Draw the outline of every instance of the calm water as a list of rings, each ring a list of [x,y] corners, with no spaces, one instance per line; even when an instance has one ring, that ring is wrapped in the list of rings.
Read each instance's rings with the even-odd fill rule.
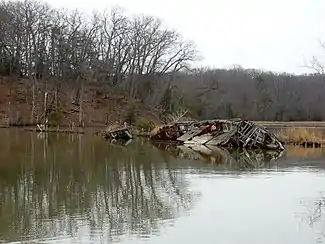
[[[206,148],[178,148],[161,145],[152,145],[144,141],[133,141],[126,146],[122,144],[112,145],[93,135],[59,135],[51,134],[46,137],[32,133],[13,130],[0,130],[0,224],[0,242],[7,243],[132,243],[137,244],[144,243],[155,244],[244,243],[288,244],[325,243],[325,217],[322,213],[325,202],[325,150],[292,148],[282,155],[242,152],[238,153],[221,151],[215,148],[212,156]]]

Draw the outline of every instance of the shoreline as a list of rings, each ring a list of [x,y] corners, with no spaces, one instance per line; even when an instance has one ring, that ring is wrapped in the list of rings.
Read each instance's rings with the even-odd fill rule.
[[[320,127],[324,127],[325,129],[325,121],[257,121],[251,120],[251,122],[264,126],[269,126],[273,127],[275,126],[284,127],[288,126],[295,127],[302,127],[307,128]],[[38,125],[36,124],[27,124],[25,125],[0,125],[0,128],[18,127],[22,128],[27,127],[35,127]],[[83,126],[73,126],[76,128],[86,128],[103,127],[107,127],[110,125],[100,124],[89,124],[82,127]],[[56,125],[62,128],[72,127],[70,126],[72,125],[63,124],[59,125]],[[57,126],[52,126],[52,127],[56,127]]]
[[[284,138],[286,134],[286,130],[290,128],[301,130],[305,130],[312,135],[312,130],[325,128],[325,121],[294,121],[290,122],[272,121],[251,121],[258,125],[266,127],[269,129],[284,129],[284,131],[279,131],[276,135],[285,146],[293,146],[309,148],[320,148],[325,147],[325,130],[324,132],[324,136],[313,137],[299,138],[295,138],[290,135],[290,137]],[[52,126],[47,128],[47,131],[42,131],[35,125],[8,126],[4,125],[0,127],[2,129],[11,129],[15,128],[20,129],[24,131],[36,132],[41,133],[54,133],[77,134],[85,134],[88,129],[94,131],[89,131],[89,133],[95,134],[100,136],[109,125],[104,125],[96,124],[98,125],[75,126],[74,127],[66,125]],[[135,126],[130,126],[129,128],[131,132],[134,137],[143,138],[150,138],[151,132],[147,131],[143,131]]]
[[[309,128],[325,128],[325,121],[252,121],[252,122],[262,126],[273,128],[285,128],[290,127]]]

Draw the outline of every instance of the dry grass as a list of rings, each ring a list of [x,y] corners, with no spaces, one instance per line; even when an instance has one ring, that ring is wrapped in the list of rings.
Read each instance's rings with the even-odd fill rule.
[[[157,125],[150,131],[151,134],[155,134],[158,133],[159,130],[165,126],[163,125]]]
[[[108,132],[120,129],[125,125],[123,125],[118,122],[114,123],[116,124],[113,123],[106,126],[105,131],[106,132]]]
[[[283,141],[291,143],[297,143],[297,144],[306,142],[323,143],[324,141],[324,134],[319,130],[303,128],[304,127],[291,127],[285,129],[278,133],[278,138]]]
[[[297,127],[314,128],[325,128],[325,121],[291,121],[287,122],[277,121],[252,121],[255,123],[262,126],[271,127],[283,127],[281,128],[290,127]]]

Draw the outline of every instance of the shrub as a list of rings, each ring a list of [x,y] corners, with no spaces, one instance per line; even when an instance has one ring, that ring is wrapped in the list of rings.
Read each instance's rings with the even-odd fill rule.
[[[60,110],[52,110],[48,115],[48,125],[50,126],[54,126],[59,125],[62,119],[62,114]]]
[[[130,125],[132,125],[136,124],[137,120],[137,116],[136,112],[134,108],[129,108],[131,109],[128,109],[126,114],[125,117],[125,122]]]
[[[149,132],[156,128],[156,124],[153,121],[141,120],[137,123],[137,128],[140,130],[145,130],[143,131]]]

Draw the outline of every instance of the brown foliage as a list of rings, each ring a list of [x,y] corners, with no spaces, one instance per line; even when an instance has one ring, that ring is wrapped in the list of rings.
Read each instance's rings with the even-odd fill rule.
[[[289,128],[283,129],[278,135],[279,139],[290,143],[296,143],[313,142],[322,143],[324,140],[324,134],[319,130],[309,128],[297,127],[291,127]]]

